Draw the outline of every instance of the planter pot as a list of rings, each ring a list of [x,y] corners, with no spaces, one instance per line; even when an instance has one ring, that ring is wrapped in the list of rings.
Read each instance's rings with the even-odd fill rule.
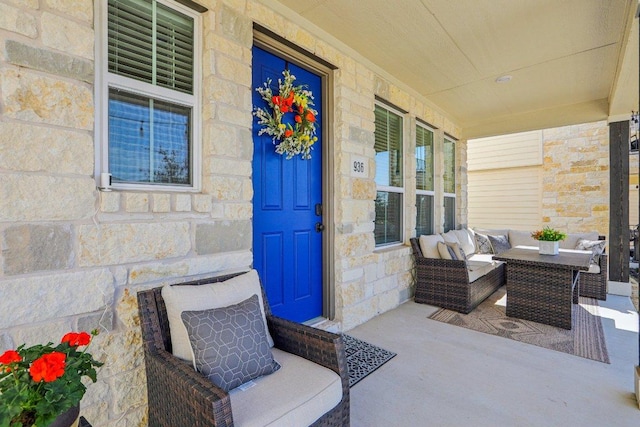
[[[557,255],[559,252],[559,242],[557,241],[539,241],[539,253],[542,255]]]
[[[64,413],[59,415],[50,425],[49,427],[78,427],[79,421],[79,405],[74,407],[73,407]]]

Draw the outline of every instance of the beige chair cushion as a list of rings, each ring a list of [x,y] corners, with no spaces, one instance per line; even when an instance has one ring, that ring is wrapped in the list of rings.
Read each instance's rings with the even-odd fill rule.
[[[161,293],[165,303],[169,322],[173,354],[178,358],[192,362],[194,358],[187,331],[181,317],[182,311],[191,311],[225,307],[240,303],[253,295],[257,295],[265,326],[269,347],[273,347],[273,340],[268,331],[262,297],[262,292],[258,275],[255,269],[246,273],[222,282],[199,285],[172,286],[168,285],[163,287]]]
[[[230,396],[234,425],[244,427],[260,427],[264,426],[281,427],[309,426],[324,414],[335,407],[342,399],[342,387],[341,378],[335,372],[295,355],[273,348],[274,357],[282,366],[280,370],[272,374],[255,380],[231,391]]]
[[[539,242],[535,239],[531,237],[531,232],[522,231],[518,230],[509,230],[508,236],[510,245],[513,247],[520,246],[539,246]]]
[[[441,234],[445,242],[451,243],[455,243],[459,244],[460,242],[458,239],[457,235],[454,230],[450,230],[450,231]]]
[[[580,239],[591,240],[598,240],[599,236],[598,232],[589,232],[585,233],[568,233],[567,238],[559,243],[559,247],[563,249],[574,249]]]
[[[452,230],[460,244],[460,246],[465,253],[467,258],[476,252],[475,242],[475,238],[472,234],[468,229],[463,229],[459,230]]]
[[[442,259],[466,260],[466,255],[462,252],[458,243],[444,242],[438,242],[437,244],[438,250]]]
[[[419,238],[419,245],[424,258],[429,258],[440,259],[441,257],[438,250],[437,243],[440,242],[444,242],[444,239],[438,233],[433,235],[421,235]]]

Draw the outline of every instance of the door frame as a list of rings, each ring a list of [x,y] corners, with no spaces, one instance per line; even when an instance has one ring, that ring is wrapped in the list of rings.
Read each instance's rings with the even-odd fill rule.
[[[335,243],[334,206],[335,184],[334,173],[335,169],[334,154],[333,112],[334,108],[333,96],[334,70],[338,68],[259,25],[254,23],[253,32],[253,45],[282,58],[320,76],[322,87],[321,97],[322,101],[322,131],[322,191],[323,213],[322,219],[325,229],[322,235],[322,263],[323,267],[322,296],[323,305],[322,316],[330,320],[335,319]]]

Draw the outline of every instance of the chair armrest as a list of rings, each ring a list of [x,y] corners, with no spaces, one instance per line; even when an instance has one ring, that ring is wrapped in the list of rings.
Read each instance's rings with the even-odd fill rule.
[[[149,400],[149,420],[155,420],[163,425],[216,426],[224,427],[233,425],[233,420],[230,399],[228,393],[216,386],[207,378],[193,369],[191,365],[177,358],[170,353],[162,349],[150,351],[145,347],[145,359]]]
[[[346,355],[342,336],[305,325],[294,322],[272,315],[267,315],[268,326],[276,347],[282,350],[304,358],[332,370],[338,374],[348,386],[348,373],[346,361]]]

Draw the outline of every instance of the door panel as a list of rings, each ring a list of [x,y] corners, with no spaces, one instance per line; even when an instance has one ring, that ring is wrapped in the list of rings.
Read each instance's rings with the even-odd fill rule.
[[[268,135],[258,136],[259,126],[254,118],[253,138],[254,142],[253,177],[254,198],[253,203],[253,235],[254,267],[258,272],[265,287],[272,310],[276,315],[296,321],[304,321],[323,315],[323,287],[322,234],[316,230],[316,223],[322,222],[322,217],[316,215],[315,206],[322,203],[322,155],[321,114],[317,114],[316,125],[318,139],[311,153],[311,159],[305,161],[298,156],[289,160],[275,152],[275,146]],[[314,95],[314,108],[321,112],[321,78],[316,75],[259,48],[253,47],[253,105],[262,107],[266,104],[255,90],[265,82],[267,78],[271,78],[274,94],[277,93],[277,81],[282,78],[282,70],[289,69],[296,78],[295,85],[306,84]],[[285,120],[293,120],[293,112],[289,114]]]

